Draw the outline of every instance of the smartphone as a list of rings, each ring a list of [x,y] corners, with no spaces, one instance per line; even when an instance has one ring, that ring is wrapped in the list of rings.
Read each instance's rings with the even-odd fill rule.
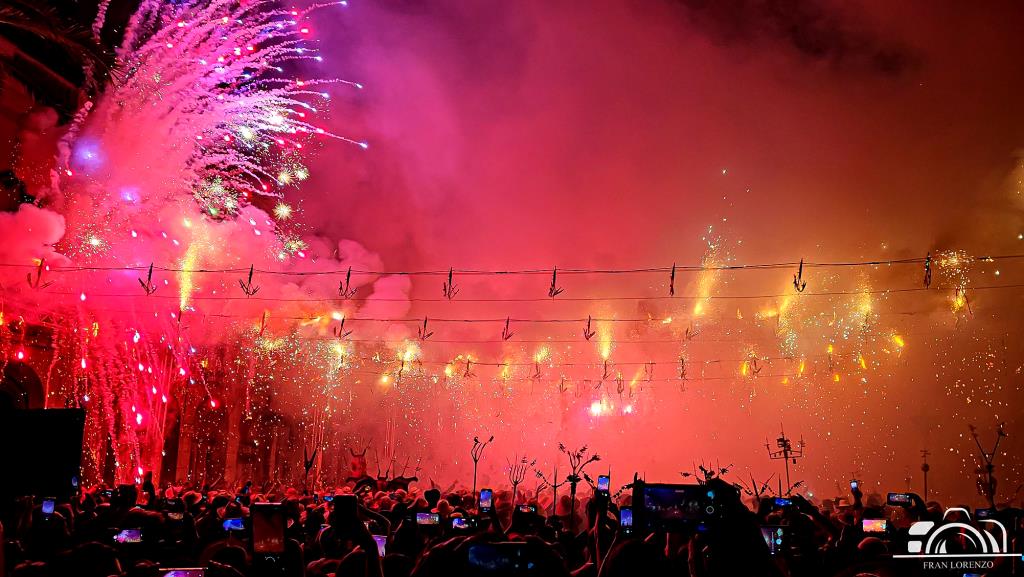
[[[913,504],[912,496],[908,493],[893,493],[891,492],[887,494],[887,504],[891,506],[909,506]]]
[[[768,546],[771,555],[777,555],[781,553],[785,544],[786,538],[786,526],[762,526],[761,529],[762,536]]]
[[[975,510],[975,520],[982,520],[993,519],[995,516],[996,510],[991,508],[979,508]]]
[[[793,501],[789,498],[785,498],[777,497],[774,500],[774,507],[779,508],[789,507],[793,505]]]
[[[637,483],[634,487],[633,509],[641,527],[646,530],[702,530],[706,523],[716,520],[721,516],[723,508],[715,490],[699,485],[655,484],[645,484]]]
[[[285,552],[285,541],[286,519],[284,507],[279,503],[257,503],[250,508],[252,528],[252,544],[254,553],[263,554],[279,554]]]
[[[334,496],[332,495],[326,495],[323,497],[323,501],[329,503],[333,501],[334,500]]]
[[[607,475],[599,475],[597,482],[597,491],[607,494],[609,493],[610,481],[610,477]]]
[[[184,513],[171,511],[166,513],[168,519],[176,521],[181,521],[183,518],[183,514]]]
[[[481,513],[489,513],[493,507],[493,490],[489,488],[484,488],[480,490],[479,500],[479,504],[478,508]]]
[[[124,529],[117,533],[113,538],[114,542],[119,544],[142,543],[141,528],[135,528],[133,529]]]
[[[244,520],[241,518],[228,518],[223,521],[222,526],[224,531],[244,531]]]
[[[887,530],[887,519],[862,519],[862,528],[864,533],[872,533],[876,534],[885,533]]]
[[[857,480],[852,480],[851,479],[850,484],[851,491],[855,491],[859,490],[859,481]]]
[[[159,574],[162,577],[205,577],[206,569],[204,568],[161,568]]]
[[[440,520],[438,513],[418,512],[416,514],[416,525],[423,525],[434,526],[439,525]]]
[[[538,508],[534,505],[526,504],[520,504],[518,507],[519,512],[523,513],[527,513],[536,514]]]
[[[453,517],[451,520],[452,529],[459,530],[469,530],[474,528],[475,524],[473,519],[466,518],[462,517]]]
[[[41,509],[43,514],[48,516],[54,514],[55,500],[53,499],[44,499],[42,503]]]
[[[623,534],[631,534],[633,529],[633,512],[631,507],[624,507],[626,506],[620,508],[620,528]]]

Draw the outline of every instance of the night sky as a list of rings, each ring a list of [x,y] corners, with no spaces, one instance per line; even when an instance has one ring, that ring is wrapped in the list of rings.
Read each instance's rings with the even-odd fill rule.
[[[920,488],[919,450],[932,451],[933,488],[941,499],[975,500],[973,423],[989,446],[1001,421],[1010,435],[999,448],[1000,501],[1022,484],[1024,260],[1024,199],[1024,73],[1024,5],[1014,2],[831,2],[792,0],[527,2],[352,0],[312,13],[303,39],[319,49],[324,61],[292,63],[281,74],[361,83],[331,88],[329,101],[306,120],[352,140],[320,139],[289,158],[287,196],[287,216],[265,198],[235,215],[202,210],[180,187],[201,165],[190,154],[217,141],[224,124],[171,106],[200,99],[187,90],[209,79],[198,72],[175,87],[175,63],[199,61],[191,46],[157,42],[134,81],[102,95],[74,144],[61,148],[54,115],[41,114],[19,128],[16,168],[42,206],[0,216],[0,262],[110,267],[53,286],[63,302],[25,287],[25,269],[0,269],[5,299],[26,316],[74,306],[81,320],[107,315],[108,349],[75,344],[57,370],[75,374],[106,353],[135,367],[138,342],[157,350],[186,323],[195,349],[175,351],[169,374],[198,375],[199,358],[251,342],[248,377],[269,407],[301,422],[322,411],[336,416],[336,449],[350,440],[395,436],[403,454],[419,456],[434,479],[465,478],[471,436],[495,434],[494,457],[483,475],[499,475],[506,456],[526,452],[546,465],[555,462],[557,442],[593,447],[621,481],[637,472],[670,483],[699,463],[717,463],[762,480],[780,469],[763,447],[781,431],[807,442],[807,455],[793,470],[811,492],[832,493],[854,475],[868,492]],[[365,275],[358,301],[334,302],[346,266],[362,271],[437,271],[438,275]],[[155,402],[165,391],[115,382],[106,386],[115,408]],[[340,369],[325,346],[343,315],[354,335]],[[144,268],[155,261],[163,293],[149,301],[125,266]],[[256,274],[263,300],[240,298],[238,279],[249,267],[297,275]],[[232,269],[220,278],[160,271],[160,266]],[[650,269],[655,272],[575,275],[565,269]],[[193,322],[168,324],[179,295]],[[154,455],[161,440],[148,429],[136,439]],[[526,275],[473,275],[466,271],[540,270]],[[135,291],[116,303],[132,314],[109,315],[118,291]],[[304,250],[277,251],[281,232]],[[210,384],[202,402],[232,395]],[[815,266],[907,259],[910,264]],[[931,286],[925,291],[925,255],[933,257]],[[766,269],[712,270],[766,263],[787,263]],[[442,294],[450,268],[459,293]],[[548,299],[554,266],[561,294]]]
[[[916,257],[954,247],[976,254],[1021,254],[1024,120],[1018,108],[1024,83],[1019,56],[1024,50],[1024,11],[1019,4],[762,1],[723,2],[528,2],[524,3],[384,2],[324,15],[320,27],[332,73],[367,84],[358,101],[335,110],[332,124],[371,135],[373,154],[361,155],[328,146],[316,160],[304,207],[313,228],[359,240],[394,268],[634,267],[700,263],[709,227],[724,240],[734,262],[847,261]],[[677,449],[684,459],[716,458],[718,451],[701,440],[733,430],[739,415],[750,455],[733,446],[721,457],[767,472],[761,445],[785,417],[796,433],[808,413],[828,410],[836,397],[850,399],[852,409],[831,414],[834,424],[814,423],[808,462],[833,468],[822,477],[844,479],[854,470],[902,485],[909,470],[918,476],[918,449],[928,446],[941,464],[932,469],[955,495],[973,494],[968,421],[993,434],[999,420],[1020,421],[1020,292],[1002,289],[977,295],[972,318],[958,322],[941,296],[889,295],[882,322],[907,334],[913,348],[867,387],[823,382],[821,398],[762,405],[736,412],[733,397],[711,402],[685,433],[700,450]],[[569,294],[634,294],[665,290],[666,277],[567,280]],[[728,294],[785,293],[789,272],[728,274]],[[874,289],[920,286],[920,265],[869,272]],[[974,284],[1010,284],[1024,280],[1018,265],[977,268]],[[496,295],[543,294],[548,278],[487,284]],[[414,295],[436,297],[439,281],[413,283]],[[732,347],[705,353],[710,358],[737,358]],[[849,271],[830,282],[856,284],[858,272]],[[414,305],[413,315],[437,314],[437,306]],[[631,303],[608,305],[619,315],[636,312]],[[507,314],[489,305],[478,310],[483,317]],[[567,311],[542,303],[536,314]],[[719,315],[734,316],[732,303],[719,306]],[[554,334],[578,335],[575,325]],[[749,317],[758,305],[740,303]]]

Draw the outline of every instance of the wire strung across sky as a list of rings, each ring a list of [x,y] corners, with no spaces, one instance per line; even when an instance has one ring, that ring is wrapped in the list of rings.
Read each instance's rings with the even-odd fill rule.
[[[475,276],[547,275],[555,273],[570,275],[582,275],[591,274],[608,275],[681,272],[761,270],[787,269],[800,266],[807,268],[818,268],[873,267],[916,264],[923,265],[933,260],[930,256],[913,258],[823,262],[805,261],[790,261],[769,263],[731,264],[676,265],[657,267],[621,268],[539,268],[496,270],[450,268],[446,270],[363,270],[354,268],[323,271],[291,271],[260,269],[252,269],[261,274],[293,276],[356,275],[389,276],[442,276],[452,274]],[[170,267],[147,264],[120,266],[49,266],[47,272],[63,273],[105,271],[147,271],[151,265],[154,271],[181,273],[220,274],[249,272],[250,268],[227,268],[219,269]],[[1021,259],[1024,254],[1005,255],[976,255],[965,258],[977,262],[992,262]],[[38,264],[0,263],[0,267],[36,268]]]
[[[611,360],[588,362],[566,362],[552,363],[544,360],[530,362],[488,361],[471,358],[454,358],[449,360],[415,359],[404,361],[406,365],[457,366],[464,366],[468,362],[471,366],[500,367],[540,367],[550,369],[567,368],[601,368],[605,365],[610,368],[632,366],[667,366],[679,367],[682,359],[616,362]],[[835,353],[796,356],[763,356],[751,355],[741,358],[717,359],[704,359],[697,361],[683,361],[696,364],[711,365],[723,363],[738,363],[754,361],[771,363],[776,361],[797,362],[815,359],[840,358],[847,356],[857,357],[855,353],[844,355]],[[404,362],[398,358],[379,359],[371,355],[344,355],[347,360],[370,361],[395,365]]]
[[[736,380],[736,375],[716,375],[712,376],[691,376],[667,378],[648,378],[628,379],[633,385],[645,385],[649,383],[691,383],[705,381],[713,381]],[[547,377],[504,377],[497,375],[487,379],[493,381],[528,383],[534,383],[540,381],[558,381],[562,375]],[[588,384],[599,384],[609,382],[614,383],[614,379],[573,378],[565,377],[565,383]],[[750,375],[755,379],[794,378],[805,376],[798,373],[775,373],[763,375]],[[345,371],[348,376],[364,376],[376,379],[380,379],[383,375],[379,372],[360,370]],[[455,380],[455,375],[449,377],[438,375],[438,380],[450,379]],[[403,376],[417,377],[421,375],[412,375],[404,372]],[[401,382],[393,375],[387,375],[395,379],[396,383]]]
[[[458,318],[425,316],[384,318],[343,315],[334,320],[367,323],[420,323],[426,320],[437,323],[471,324],[484,323],[559,324],[588,322],[611,323],[649,323],[666,324],[666,319],[652,317],[644,318],[597,317],[545,318],[528,318],[513,316],[481,318]],[[766,295],[713,295],[706,297],[681,297],[705,299],[764,299],[791,296],[806,296],[881,294],[929,291],[940,292],[942,288],[881,289],[858,291],[847,291]],[[308,299],[282,299],[251,297],[202,297],[197,295],[189,300],[267,301],[272,302],[335,302],[341,299],[312,298]],[[193,310],[179,311],[181,315],[192,314],[203,317],[218,318],[252,319],[254,314],[205,313]],[[128,309],[114,309],[89,306],[90,311],[129,314],[159,314],[159,311],[143,311]],[[279,320],[313,321],[321,319],[324,315],[273,315],[272,318]],[[1024,284],[1008,284],[970,287],[969,291],[979,291],[1024,288]],[[119,299],[136,297],[151,298],[157,295],[100,293],[88,295],[95,298],[112,298]],[[928,311],[890,311],[877,314],[914,315]],[[634,300],[663,299],[667,300],[680,297],[618,297]],[[71,292],[46,292],[55,295],[79,295]],[[596,298],[580,299],[588,302],[614,299]],[[493,302],[519,302],[515,300],[496,300]],[[179,300],[179,296],[167,295],[174,300]],[[393,299],[404,303],[406,299]],[[22,306],[33,306],[27,302]],[[539,299],[546,302],[551,299]]]

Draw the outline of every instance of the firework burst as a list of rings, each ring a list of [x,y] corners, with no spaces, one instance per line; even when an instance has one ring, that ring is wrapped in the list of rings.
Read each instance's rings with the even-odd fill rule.
[[[110,190],[124,188],[124,182],[162,180],[165,186],[134,189],[128,202],[142,205],[160,195],[190,194],[209,218],[221,219],[233,216],[259,196],[282,197],[286,188],[308,178],[308,170],[298,161],[298,153],[318,136],[342,139],[364,148],[368,145],[328,132],[314,124],[314,117],[330,96],[326,86],[341,83],[360,88],[358,83],[325,79],[302,80],[294,77],[301,65],[322,60],[308,38],[309,29],[302,23],[310,11],[327,5],[317,5],[302,11],[279,10],[273,3],[229,0],[175,2],[144,1],[130,21],[123,42],[117,52],[120,73],[94,111],[82,117],[84,138],[76,138],[72,152],[61,159],[68,179],[78,174],[105,179]],[[95,145],[117,146],[118,167],[104,166],[100,159],[116,156]]]

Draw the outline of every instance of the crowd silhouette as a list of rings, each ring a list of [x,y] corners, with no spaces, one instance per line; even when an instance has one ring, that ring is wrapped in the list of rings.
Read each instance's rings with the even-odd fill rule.
[[[1018,508],[947,510],[912,493],[862,494],[858,488],[836,498],[816,500],[800,495],[752,496],[718,477],[689,485],[655,485],[636,480],[615,493],[581,478],[579,492],[556,494],[551,487],[483,487],[478,493],[457,484],[447,488],[347,482],[338,487],[257,486],[250,481],[234,490],[173,484],[155,488],[148,479],[138,485],[95,486],[65,500],[26,496],[6,504],[0,577],[47,577],[78,575],[85,577],[239,577],[271,575],[302,577],[570,576],[591,577],[653,576],[725,577],[740,576],[788,576],[1015,575],[1021,557],[1000,556],[945,568],[895,556],[913,549],[910,528],[923,520],[938,524],[957,521],[974,528],[997,519],[1006,530],[1007,551],[1017,551],[1022,534]],[[964,534],[947,540],[945,553],[979,553],[978,545]]]

